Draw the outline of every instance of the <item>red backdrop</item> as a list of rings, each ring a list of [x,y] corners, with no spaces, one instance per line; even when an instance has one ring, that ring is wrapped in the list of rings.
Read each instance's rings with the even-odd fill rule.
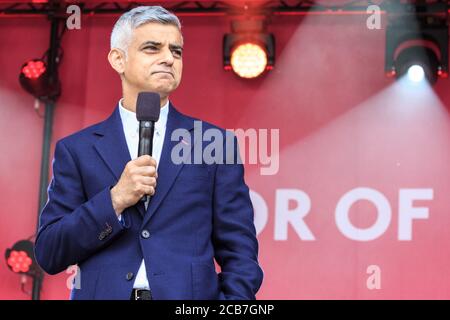
[[[260,261],[266,274],[258,297],[264,299],[371,298],[450,298],[449,208],[448,193],[450,186],[450,123],[447,106],[450,102],[450,81],[441,79],[434,88],[413,87],[384,78],[384,30],[367,30],[365,16],[273,17],[270,30],[276,37],[277,60],[275,69],[263,77],[252,81],[245,81],[222,69],[222,35],[229,31],[228,19],[215,17],[182,17],[185,43],[183,84],[170,98],[181,111],[227,128],[280,129],[280,171],[274,176],[261,176],[259,165],[246,165],[246,180],[253,192],[260,196],[255,207],[259,225]],[[0,182],[1,200],[0,253],[17,241],[35,233],[43,122],[33,110],[34,100],[19,87],[18,80],[19,68],[24,61],[41,56],[48,46],[49,23],[43,18],[0,19],[0,129]],[[81,30],[68,31],[63,39],[64,57],[60,71],[64,91],[56,109],[52,145],[60,138],[103,119],[111,113],[121,95],[119,79],[109,66],[106,59],[114,17],[83,17]],[[374,189],[386,206],[378,213],[373,203],[361,200],[350,208],[349,219],[356,227],[368,228],[391,211],[391,219],[385,230],[369,242],[350,239],[338,226],[334,213],[339,202],[350,190],[363,187]],[[409,208],[399,213],[400,193],[406,189],[428,189],[433,199],[412,202],[414,206],[428,208],[428,218],[412,220],[412,240],[400,240],[398,229],[407,227]],[[19,277],[8,270],[4,261],[0,261],[0,299],[27,299],[20,290]],[[66,284],[67,273],[45,277],[42,294],[43,299],[67,299],[69,294]],[[367,287],[367,268],[372,265],[379,267],[382,288],[373,290]],[[308,213],[303,219],[301,210]]]

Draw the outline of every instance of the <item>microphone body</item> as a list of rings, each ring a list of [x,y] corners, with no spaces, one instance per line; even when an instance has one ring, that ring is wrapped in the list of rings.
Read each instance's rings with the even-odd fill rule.
[[[139,121],[139,137],[138,156],[147,155],[152,156],[153,148],[153,139],[155,126],[155,122],[151,121]],[[141,198],[141,201],[146,202],[148,201],[148,195],[146,195]]]
[[[138,157],[144,155],[152,155],[153,147],[153,139],[155,126],[155,122],[151,121],[139,121],[139,138]]]
[[[140,92],[138,95],[136,109],[136,116],[139,123],[139,133],[138,156],[147,155],[152,156],[153,148],[153,140],[155,128],[155,123],[158,121],[160,112],[160,98],[159,94],[151,92]],[[145,202],[148,201],[148,195],[144,195],[140,200]]]

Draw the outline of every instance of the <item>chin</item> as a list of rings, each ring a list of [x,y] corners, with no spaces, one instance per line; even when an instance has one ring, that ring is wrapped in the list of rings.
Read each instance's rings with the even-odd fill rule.
[[[167,96],[173,92],[176,88],[177,87],[159,87],[161,88],[156,88],[155,91],[159,93],[161,97]]]
[[[151,86],[147,85],[141,86],[143,92],[144,91],[153,92],[157,93],[162,97],[166,97],[174,91],[178,86],[179,85],[173,84],[159,84]]]

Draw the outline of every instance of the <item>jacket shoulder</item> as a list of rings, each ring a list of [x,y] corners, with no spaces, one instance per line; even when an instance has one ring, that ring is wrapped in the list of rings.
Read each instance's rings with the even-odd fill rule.
[[[85,144],[90,140],[97,134],[95,133],[101,132],[107,119],[100,122],[91,125],[64,137],[58,140],[57,143],[61,143],[63,144],[67,147],[76,146],[81,144]]]

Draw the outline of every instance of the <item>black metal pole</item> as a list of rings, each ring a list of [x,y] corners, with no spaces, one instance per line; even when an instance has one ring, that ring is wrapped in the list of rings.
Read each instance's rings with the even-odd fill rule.
[[[56,101],[57,97],[49,97],[45,104],[45,117],[43,137],[42,153],[40,173],[39,202],[37,224],[37,230],[39,227],[39,220],[40,214],[47,201],[47,189],[49,181],[49,172],[50,152],[54,114],[54,110],[56,106]],[[53,85],[58,82],[58,60],[58,52],[60,45],[59,31],[61,19],[56,18],[54,12],[49,13],[49,19],[51,20],[50,43],[47,65],[50,78],[50,85]],[[33,277],[32,300],[40,300],[40,293],[43,280],[43,272],[40,272]]]
[[[49,170],[49,161],[51,142],[54,112],[55,104],[53,101],[50,101],[45,104],[45,114],[43,138],[42,153],[40,173],[39,203],[39,214],[42,210],[46,203],[47,199],[47,193]],[[37,224],[39,224],[39,215],[38,216]]]
[[[43,138],[42,153],[41,162],[40,177],[39,198],[39,202],[37,224],[37,230],[39,227],[39,221],[40,213],[45,205],[47,200],[47,191],[49,171],[49,165],[50,151],[51,141],[53,122],[55,103],[52,101],[50,101],[45,104],[45,117]],[[32,300],[40,300],[40,293],[44,274],[41,271],[33,277]]]

